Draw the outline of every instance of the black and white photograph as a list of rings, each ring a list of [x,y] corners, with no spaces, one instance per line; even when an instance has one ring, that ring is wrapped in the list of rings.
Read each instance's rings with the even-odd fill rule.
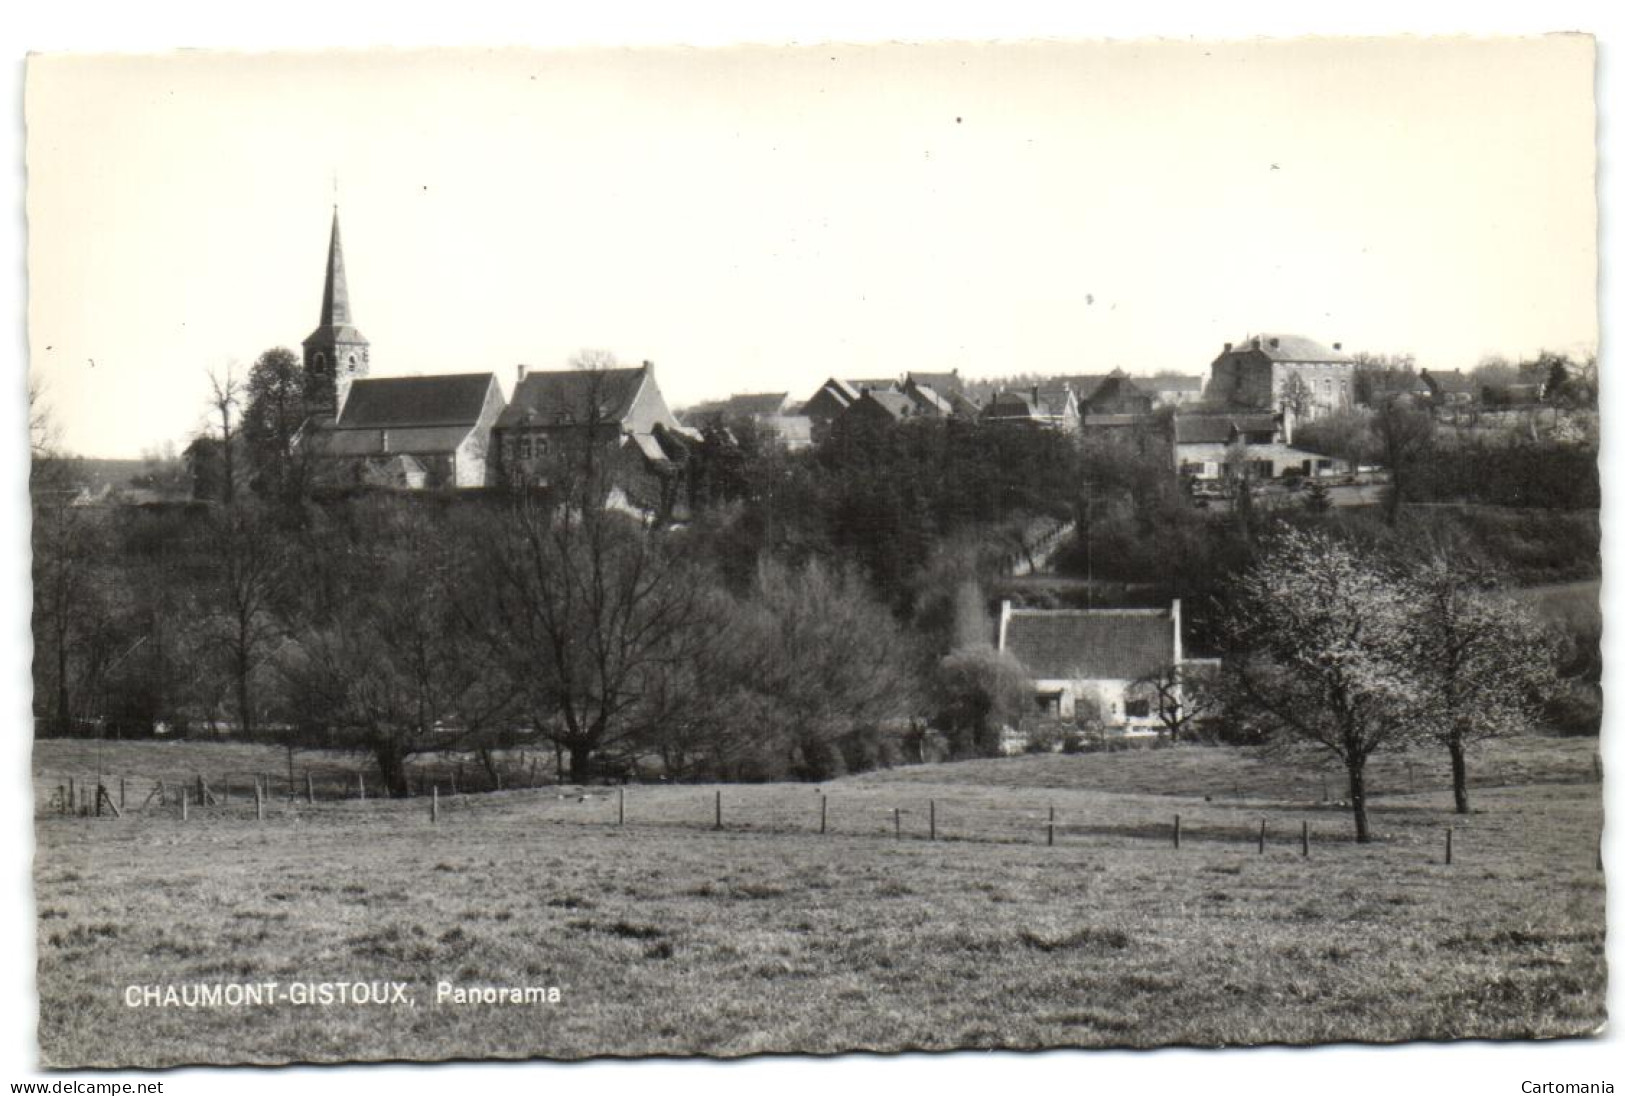
[[[1202,1049],[1217,1069],[1286,1048],[1429,1048],[1598,1045],[1608,1022],[1604,808],[1602,325],[1599,318],[1599,40],[1581,26],[1547,33],[1003,38],[674,44],[41,50],[20,61],[20,349],[15,649],[22,950],[31,975],[28,1071],[186,1080],[189,1067],[345,1066],[328,1083],[360,1082],[386,1063],[526,1062],[528,1086],[579,1060],[816,1058],[961,1052],[1064,1052],[1075,1085],[1102,1052]],[[1505,1091],[1604,1092],[1625,1081],[1583,1066],[1504,1078]],[[1335,1050],[1298,1051],[1301,1068],[1336,1072]]]

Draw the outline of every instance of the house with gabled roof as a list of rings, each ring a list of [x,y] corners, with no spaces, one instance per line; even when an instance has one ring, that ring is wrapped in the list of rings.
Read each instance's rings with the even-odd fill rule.
[[[646,361],[636,367],[542,371],[519,366],[515,391],[493,428],[493,448],[499,459],[502,479],[507,483],[546,484],[559,468],[559,461],[589,446],[599,446],[613,457],[614,487],[629,508],[670,518],[687,448],[701,439],[698,431],[682,426],[671,412],[656,382],[653,363]]]
[[[1298,421],[1309,421],[1353,406],[1355,359],[1343,351],[1341,342],[1327,347],[1309,338],[1288,334],[1249,335],[1239,343],[1225,343],[1223,351],[1212,361],[1206,397],[1209,401],[1253,409],[1290,412]]]
[[[1046,610],[1014,608],[1008,600],[1002,603],[997,636],[998,649],[1015,657],[1033,682],[1035,709],[1040,716],[1067,722],[1097,722],[1109,733],[1126,736],[1153,735],[1161,728],[1153,682],[1184,662],[1180,603],[1176,598],[1168,608],[1133,608]]]
[[[1143,390],[1121,369],[1113,369],[1093,390],[1088,396],[1079,398],[1080,409],[1084,415],[1149,415],[1153,408],[1154,401],[1151,395]]]
[[[1005,389],[995,393],[982,409],[982,422],[1039,426],[1074,433],[1079,429],[1080,411],[1077,396],[1069,386],[1047,387],[1034,385],[1026,390]]]

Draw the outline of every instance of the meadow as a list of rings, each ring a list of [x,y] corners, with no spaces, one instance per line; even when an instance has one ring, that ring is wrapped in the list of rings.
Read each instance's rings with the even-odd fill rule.
[[[427,800],[273,798],[259,822],[251,798],[189,811],[154,804],[95,819],[37,811],[36,887],[41,1064],[65,1067],[413,1059],[827,1053],[855,1050],[1201,1045],[1578,1036],[1604,1022],[1604,887],[1597,854],[1602,812],[1593,740],[1536,738],[1495,743],[1476,761],[1473,814],[1456,817],[1437,758],[1383,761],[1374,775],[1373,845],[1353,844],[1348,819],[1314,769],[1280,768],[1219,748],[1005,759],[896,769],[817,785],[641,786],[620,789],[544,787],[440,797],[437,823]],[[416,1006],[129,1008],[126,986],[273,981],[406,981]],[[123,743],[99,751],[107,773],[262,772],[280,753],[247,746]],[[559,986],[558,1004],[437,1004],[438,981],[467,986]],[[54,788],[88,759],[86,743],[36,743],[36,789]],[[344,778],[344,755],[300,755]]]

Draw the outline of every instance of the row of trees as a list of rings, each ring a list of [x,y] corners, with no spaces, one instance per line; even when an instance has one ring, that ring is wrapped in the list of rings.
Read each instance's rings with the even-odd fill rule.
[[[1436,744],[1449,755],[1456,810],[1468,811],[1467,754],[1472,743],[1528,728],[1554,682],[1554,643],[1520,605],[1499,592],[1493,575],[1464,569],[1440,558],[1406,564],[1318,531],[1288,529],[1239,581],[1230,617],[1224,695],[1230,719],[1243,721],[1255,742],[1292,749],[1307,747],[1328,754],[1344,767],[1358,841],[1369,841],[1365,778],[1366,762],[1378,751]]]

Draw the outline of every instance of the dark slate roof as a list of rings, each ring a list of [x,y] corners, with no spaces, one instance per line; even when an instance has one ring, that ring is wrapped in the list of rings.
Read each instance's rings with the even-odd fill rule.
[[[871,389],[864,398],[878,405],[895,419],[900,420],[914,414],[914,403],[909,397],[895,390],[877,390]]]
[[[1329,362],[1352,363],[1352,357],[1342,351],[1329,348],[1311,339],[1297,335],[1260,333],[1238,340],[1232,348],[1237,352],[1256,350],[1274,361],[1295,362]]]
[[[946,398],[953,393],[963,391],[963,383],[956,370],[951,372],[927,372],[911,371],[908,376],[915,384],[928,387]]]
[[[330,430],[324,437],[319,451],[322,456],[341,457],[370,456],[399,453],[413,453],[424,455],[452,453],[469,436],[473,423],[426,427],[372,427]]]
[[[911,387],[906,394],[924,409],[928,409],[932,412],[939,415],[950,415],[954,412],[951,403],[930,386],[916,381]]]
[[[1151,675],[1174,660],[1173,619],[1168,610],[1111,609],[1107,610],[1013,610],[1005,628],[1005,646],[1034,678],[1065,680],[1136,680]]]
[[[1120,371],[1115,371],[1104,379],[1087,398],[1087,402],[1105,401],[1148,396],[1136,383]]]
[[[739,416],[769,416],[782,414],[790,398],[786,391],[777,393],[737,394],[729,397],[721,403],[718,408],[723,414]]]
[[[414,377],[370,378],[354,381],[337,424],[338,428],[383,428],[472,425],[479,419],[489,390],[496,380],[491,372]]]
[[[1095,391],[1114,374],[1076,374],[1057,378],[1058,382],[1063,383],[1071,387],[1081,401],[1085,401],[1094,395]]]
[[[643,383],[645,367],[595,370],[538,371],[529,373],[516,387],[511,400],[498,419],[496,426],[503,428],[527,424],[542,426],[578,424],[595,419],[601,423],[619,422],[629,411]],[[591,405],[596,399],[596,412]]]
[[[980,407],[971,397],[959,392],[953,392],[948,395],[948,401],[954,414],[974,418],[980,413]]]
[[[1175,417],[1175,441],[1180,444],[1226,442],[1235,434],[1274,431],[1279,428],[1274,414],[1270,413],[1202,414],[1193,415],[1181,414]]]
[[[1016,417],[1033,418],[1035,413],[1030,397],[1026,394],[1015,391],[996,392],[985,406],[983,413],[990,418],[1012,418]]]

